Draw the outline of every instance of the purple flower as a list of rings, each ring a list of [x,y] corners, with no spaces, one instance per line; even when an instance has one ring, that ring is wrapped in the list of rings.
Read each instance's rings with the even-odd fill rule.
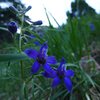
[[[95,30],[95,25],[92,23],[90,23],[89,26],[92,32],[93,31]]]
[[[41,43],[38,41],[34,41],[34,44],[37,46],[41,46]]]
[[[60,64],[60,65],[57,69],[53,70],[53,68],[50,72],[46,72],[46,71],[42,73],[44,77],[48,78],[52,78],[53,80],[52,84],[52,88],[54,88],[60,84],[62,80],[64,82],[65,86],[70,93],[72,89],[72,85],[71,78],[72,76],[73,78],[74,74],[73,70],[66,70],[65,65],[65,61],[63,57]]]
[[[30,39],[34,39],[35,37],[32,33],[29,37]]]
[[[41,47],[39,51],[33,50],[35,49],[26,49],[25,52],[29,57],[34,59],[35,61],[33,65],[32,66],[32,74],[36,73],[39,69],[41,65],[42,67],[43,65],[44,70],[47,72],[51,72],[52,71],[52,67],[51,69],[50,64],[55,64],[56,62],[56,60],[54,56],[49,56],[47,55],[48,47],[47,43],[44,43]]]
[[[35,40],[34,43],[36,46],[41,46],[41,43],[37,40]],[[30,36],[30,39],[34,39],[35,37],[32,33]]]
[[[34,25],[42,25],[44,23],[40,20],[33,22]]]
[[[9,22],[8,25],[8,29],[12,34],[13,32],[13,34],[17,32],[17,30],[18,26],[17,26],[16,22],[12,21],[13,22]]]

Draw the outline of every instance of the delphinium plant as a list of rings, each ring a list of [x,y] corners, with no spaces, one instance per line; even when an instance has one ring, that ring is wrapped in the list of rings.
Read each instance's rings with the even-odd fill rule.
[[[93,99],[93,94],[91,94],[95,91],[100,91],[100,87],[98,83],[100,83],[95,81],[96,79],[95,77],[99,75],[99,72],[96,70],[95,63],[94,59],[88,59],[90,58],[90,54],[87,41],[88,37],[87,38],[84,31],[82,30],[86,28],[82,26],[82,22],[80,22],[81,19],[76,18],[68,21],[68,24],[63,28],[60,27],[59,29],[51,27],[46,30],[42,37],[32,29],[35,25],[36,25],[40,26],[43,22],[41,20],[33,22],[28,18],[25,17],[25,13],[31,9],[31,6],[27,7],[29,8],[24,8],[20,10],[18,10],[14,7],[10,7],[10,10],[15,11],[21,23],[17,25],[16,21],[12,21],[8,23],[8,31],[10,31],[13,35],[14,40],[13,51],[15,52],[8,54],[0,54],[0,61],[2,62],[6,61],[5,65],[3,65],[6,70],[2,69],[1,73],[3,73],[2,79],[3,79],[7,80],[5,84],[10,83],[6,86],[3,93],[5,93],[3,98],[6,99],[10,98],[16,100],[14,99],[27,100],[86,100],[84,99],[91,100],[92,97]],[[38,41],[40,45],[35,45],[33,42]],[[17,29],[19,29],[21,33],[17,34],[17,33]],[[4,92],[7,90],[9,93]],[[26,23],[29,22],[30,24]],[[0,83],[3,84],[3,82]]]

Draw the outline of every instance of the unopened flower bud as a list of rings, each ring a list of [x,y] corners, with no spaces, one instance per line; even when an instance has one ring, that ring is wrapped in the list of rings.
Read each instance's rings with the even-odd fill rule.
[[[10,6],[9,8],[12,12],[16,14],[16,13],[20,13],[19,12],[14,6]]]
[[[8,25],[8,29],[12,34],[13,32],[13,34],[17,32],[17,30],[18,26],[17,26],[16,22],[12,21],[13,22],[9,22]]]
[[[33,22],[33,25],[42,25],[44,23],[40,20],[39,20],[35,22]]]

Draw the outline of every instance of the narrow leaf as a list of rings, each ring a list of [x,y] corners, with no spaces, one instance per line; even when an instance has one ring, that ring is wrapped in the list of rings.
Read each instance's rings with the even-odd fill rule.
[[[20,60],[24,60],[29,58],[24,54],[22,53],[20,54],[0,54],[0,59],[1,63],[3,61],[7,61]]]

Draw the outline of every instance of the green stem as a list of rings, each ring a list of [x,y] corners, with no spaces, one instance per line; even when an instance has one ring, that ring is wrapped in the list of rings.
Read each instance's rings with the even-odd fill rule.
[[[28,100],[27,89],[27,87],[24,81],[25,86],[24,87],[24,94],[25,100]]]
[[[22,60],[20,60],[21,72],[21,77],[23,81],[24,79],[24,75],[23,64]]]
[[[24,21],[22,20],[24,20],[24,16],[22,16],[21,19],[22,24],[21,25],[21,30],[19,38],[19,51],[21,54],[22,50],[22,30]],[[21,72],[21,77],[23,81],[24,75],[23,64],[22,60],[20,60]]]
[[[21,41],[22,43],[22,32],[24,20],[24,16],[23,15],[21,19],[22,23],[21,26],[21,30],[19,38],[19,51],[21,54],[22,49],[21,51],[22,48],[21,45],[22,45]]]
[[[23,94],[25,99],[27,100],[29,99],[26,99],[27,97],[26,93],[27,95],[25,84],[24,77],[24,73],[23,62],[24,61],[20,60],[21,73],[21,78],[23,83],[21,84],[23,84],[22,87],[23,87],[24,84]],[[24,15],[22,15],[21,18],[21,23],[22,21],[21,26],[21,30],[19,38],[19,51],[21,54],[22,50],[22,32],[24,21]]]

